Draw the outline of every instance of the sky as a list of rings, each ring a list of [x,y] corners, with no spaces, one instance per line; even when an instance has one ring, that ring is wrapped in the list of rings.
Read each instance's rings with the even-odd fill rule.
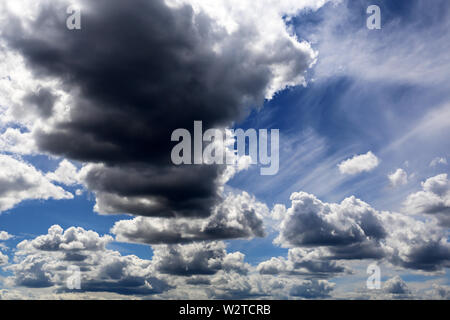
[[[0,299],[445,299],[450,299],[450,169],[450,3],[445,0],[369,0],[263,0],[259,1],[227,0],[96,0],[5,0],[0,5]],[[233,163],[174,164],[170,155],[176,143],[171,134],[179,127],[193,133],[194,121],[202,121],[203,130],[212,129],[224,133],[234,129],[279,130],[279,144],[269,143],[279,157],[279,169],[274,175],[261,175],[263,164],[245,155],[232,155]],[[367,10],[370,5],[379,6],[380,29],[366,26],[373,13]],[[234,144],[217,140],[216,149],[229,153]],[[378,270],[379,286],[368,285],[372,270]]]

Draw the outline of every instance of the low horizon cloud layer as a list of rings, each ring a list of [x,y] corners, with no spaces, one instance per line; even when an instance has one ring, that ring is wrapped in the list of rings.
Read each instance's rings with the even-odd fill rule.
[[[450,146],[450,99],[448,83],[450,4],[440,0],[428,11],[424,0],[390,2],[380,0],[382,28],[370,31],[366,26],[368,1],[330,0],[265,0],[256,2],[232,0],[96,0],[5,0],[0,5],[0,299],[450,299],[450,187],[448,162]],[[233,164],[173,165],[171,133],[178,128],[192,129],[194,122],[202,120],[203,129],[279,129],[279,173],[262,177],[250,158],[232,154]],[[81,30],[71,30],[66,26],[67,8],[75,4],[80,8]],[[381,268],[380,289],[367,289],[368,266]],[[217,144],[227,153],[230,146]]]

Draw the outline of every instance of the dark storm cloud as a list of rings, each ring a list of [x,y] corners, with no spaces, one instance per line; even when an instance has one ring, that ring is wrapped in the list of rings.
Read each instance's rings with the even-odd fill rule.
[[[83,179],[87,187],[96,193],[98,207],[101,213],[132,213],[136,215],[171,217],[181,216],[188,217],[204,217],[209,215],[211,209],[217,202],[218,198],[215,180],[223,169],[217,166],[186,166],[182,167],[170,166],[153,166],[137,163],[132,165],[110,166],[92,166],[87,172]]]
[[[94,168],[86,175],[86,184],[100,200],[99,210],[109,213],[128,213],[147,216],[207,216],[211,207],[218,201],[216,180],[223,168],[207,166],[173,168],[170,157],[172,131],[177,128],[192,128],[194,120],[203,120],[204,129],[229,125],[247,112],[245,106],[260,104],[264,99],[271,75],[268,59],[254,59],[246,48],[245,34],[252,31],[244,28],[230,36],[205,14],[194,14],[191,7],[170,8],[161,0],[150,1],[142,0],[123,1],[115,0],[93,1],[81,1],[82,15],[82,29],[73,31],[66,28],[66,9],[68,3],[60,2],[50,5],[42,4],[36,20],[25,21],[11,15],[2,34],[8,45],[23,56],[27,64],[38,78],[56,78],[75,101],[70,107],[70,118],[59,122],[49,131],[35,131],[36,142],[42,151],[80,161],[105,164]],[[27,101],[37,103],[45,116],[51,112],[50,95],[42,90],[38,95],[28,95]],[[304,53],[297,57],[298,65],[308,68],[308,56]],[[219,53],[211,49],[219,41],[223,46]]]

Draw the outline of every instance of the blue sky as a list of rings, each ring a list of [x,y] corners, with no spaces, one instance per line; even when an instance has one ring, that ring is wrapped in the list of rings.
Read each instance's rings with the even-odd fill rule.
[[[321,278],[314,273],[303,275],[295,270],[278,272],[271,275],[282,282],[294,278],[298,287],[313,286],[319,298],[450,298],[450,250],[447,217],[449,209],[450,184],[444,174],[449,174],[450,149],[449,26],[450,4],[446,1],[342,1],[329,1],[322,6],[308,6],[295,13],[282,16],[288,34],[299,42],[306,41],[317,54],[316,61],[305,70],[304,83],[280,89],[261,105],[251,109],[245,117],[231,122],[233,128],[280,129],[280,170],[273,176],[261,176],[257,165],[235,174],[226,184],[226,191],[237,194],[245,192],[254,197],[251,205],[265,205],[268,210],[258,213],[264,224],[266,236],[216,240],[225,242],[227,255],[239,252],[245,255],[248,271],[239,274],[249,283],[257,282],[258,275],[264,275],[261,264],[281,256],[287,266],[292,252],[304,250],[320,255],[316,263],[331,262],[354,271],[333,273]],[[153,244],[118,241],[112,229],[116,222],[133,219],[140,214],[125,215],[94,208],[103,190],[93,188],[81,178],[81,182],[73,183],[51,180],[53,184],[74,195],[73,199],[37,198],[25,199],[0,213],[0,229],[13,236],[2,242],[5,246],[1,252],[10,258],[0,270],[0,287],[5,298],[14,294],[30,297],[42,290],[47,294],[61,294],[61,279],[56,273],[51,277],[54,287],[30,288],[19,281],[23,271],[21,259],[28,254],[38,257],[38,253],[16,246],[27,239],[31,245],[53,225],[59,225],[64,230],[75,227],[96,231],[100,236],[108,234],[115,238],[106,244],[107,255],[117,250],[122,258],[133,254],[143,261],[163,261],[162,249],[155,254]],[[393,235],[374,240],[387,251],[380,259],[338,259],[333,245],[313,246],[289,238],[287,231],[299,209],[289,198],[296,192],[305,192],[297,197],[303,201],[315,197],[339,216],[341,211],[333,206],[352,196],[366,202],[384,222],[384,211],[395,217],[405,217],[404,232],[415,234],[420,227],[430,233],[415,242],[441,246],[434,268],[427,269],[414,260],[413,250],[424,251],[409,238],[404,243]],[[14,152],[4,146],[1,153],[29,164],[42,173],[55,172],[63,159],[69,160],[77,172],[90,162],[39,149],[35,152]],[[164,268],[157,264],[156,269],[164,275],[159,276],[173,288],[155,293],[162,298],[179,297],[188,292],[194,297],[203,297],[203,288],[179,284],[187,277],[163,272]],[[338,166],[346,160],[363,155],[371,151],[378,161],[376,167],[346,175]],[[365,290],[366,267],[377,260],[381,268],[384,289],[369,291]],[[37,132],[37,124],[28,119],[10,120],[8,112],[2,112],[1,132],[4,137],[7,128],[22,128],[20,133]],[[381,30],[366,29],[366,8],[373,3],[381,8]],[[431,201],[441,201],[440,211],[434,215],[418,209],[429,204],[417,203],[420,191],[435,197]],[[216,297],[253,297],[250,293],[235,292],[228,288],[216,288],[211,284]],[[304,298],[287,287],[269,298]],[[102,289],[95,288],[72,293],[76,297],[102,295]],[[224,262],[215,275],[206,276],[212,283],[227,270]],[[274,205],[285,206],[280,219],[274,216]],[[104,296],[126,293],[125,289],[105,290]],[[15,46],[7,34],[3,43],[7,51]],[[154,292],[135,291],[138,297],[155,297]],[[406,176],[402,179],[388,178],[398,169]],[[19,48],[18,53],[29,59],[29,69],[34,70],[33,60]],[[445,191],[436,191],[427,184],[444,186]],[[390,257],[397,250],[405,250],[405,256]],[[49,81],[39,79],[39,72],[33,72],[34,81]],[[402,288],[400,293],[390,290],[396,285]],[[188,275],[193,278],[205,276],[200,273]],[[437,288],[443,289],[446,294],[437,295]],[[67,90],[76,102],[75,91]],[[274,243],[281,234],[284,238],[278,244]],[[437,240],[434,229],[443,236]],[[276,11],[270,5],[264,11]],[[2,74],[2,78],[16,74]],[[233,17],[239,22],[242,16]],[[245,17],[246,8],[240,13]],[[258,290],[251,288],[252,294]]]

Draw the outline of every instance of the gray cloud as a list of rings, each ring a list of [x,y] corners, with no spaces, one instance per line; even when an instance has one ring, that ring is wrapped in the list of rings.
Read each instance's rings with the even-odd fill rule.
[[[397,275],[397,276],[387,280],[383,285],[383,289],[386,293],[402,295],[411,293],[407,286],[405,282],[401,279],[401,277]]]
[[[386,237],[386,232],[381,221],[374,210],[367,204],[353,197],[345,199],[341,204],[330,204],[322,202],[312,195],[302,192],[291,194],[292,206],[287,211],[281,223],[279,235],[274,242],[286,247],[326,247],[330,252],[330,259],[352,259],[381,258],[384,254],[379,241]]]
[[[243,193],[239,195],[229,194],[224,201],[214,208],[211,216],[205,219],[167,219],[143,217],[138,217],[131,220],[123,220],[116,222],[111,232],[116,235],[117,241],[151,244],[164,244],[187,243],[195,241],[216,240],[220,240],[238,238],[244,238],[263,237],[265,233],[262,219],[264,215],[268,215],[268,208],[263,204],[257,201],[244,191]]]
[[[290,293],[291,296],[299,297],[309,299],[325,298],[330,297],[330,293],[336,285],[325,280],[307,280],[302,283],[295,285],[291,288]]]
[[[344,273],[350,273],[349,269],[335,261],[329,259],[330,253],[323,249],[309,249],[293,248],[289,250],[287,260],[281,257],[277,258],[274,257],[269,260],[261,262],[257,267],[260,274],[267,274],[276,275],[280,274],[295,275],[301,275],[313,278],[329,278]]]
[[[293,193],[291,197],[292,205],[286,212],[278,217],[282,219],[279,227],[280,233],[274,242],[288,248],[318,249],[316,258],[320,261],[326,260],[385,259],[391,263],[401,267],[429,272],[439,271],[449,266],[450,260],[450,245],[447,239],[446,231],[431,221],[423,222],[401,213],[382,211],[377,211],[367,204],[353,197],[347,198],[339,204],[322,202],[312,195],[303,192]],[[442,191],[438,185],[432,188]]]
[[[44,118],[47,118],[51,116],[53,112],[53,107],[58,97],[51,92],[48,88],[39,88],[39,90],[35,92],[31,92],[26,95],[23,102],[25,107],[28,107],[28,110],[21,110],[25,112],[30,111],[30,108],[35,108],[38,115]]]
[[[242,274],[246,274],[250,266],[244,262],[244,255],[240,253],[226,253],[224,242],[203,242],[183,245],[162,245],[153,247],[154,253],[153,261],[156,269],[160,272],[166,274],[182,276],[201,275],[212,275],[216,273],[220,270],[229,271],[233,271]]]

